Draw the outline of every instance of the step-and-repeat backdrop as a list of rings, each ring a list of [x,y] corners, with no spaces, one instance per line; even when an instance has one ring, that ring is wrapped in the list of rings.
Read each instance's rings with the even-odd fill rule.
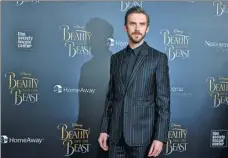
[[[124,15],[131,6],[142,6],[149,13],[151,20],[150,31],[146,37],[147,44],[167,54],[169,59],[171,86],[171,123],[167,143],[160,157],[165,158],[227,158],[228,102],[228,3],[223,1],[205,2],[188,1],[182,2],[154,2],[132,1],[100,2],[73,2],[16,1],[12,2],[2,2],[2,35],[1,40],[2,44],[1,121],[2,158],[62,158],[66,157],[77,158],[84,157],[89,158],[100,157],[106,157],[107,153],[101,151],[97,142],[109,77],[110,56],[127,46],[127,36],[124,30]]]

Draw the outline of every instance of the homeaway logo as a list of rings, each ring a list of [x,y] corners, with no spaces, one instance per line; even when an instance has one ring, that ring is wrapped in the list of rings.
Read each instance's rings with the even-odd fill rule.
[[[4,135],[2,136],[1,137],[1,143],[3,144],[8,143],[8,137]]]
[[[38,138],[33,138],[29,137],[25,138],[9,138],[8,136],[4,135],[2,135],[1,138],[1,142],[2,144],[13,143],[30,143],[41,144],[44,139]]]
[[[59,85],[55,85],[54,88],[54,92],[57,93],[87,93],[94,94],[96,89],[86,88],[80,87],[82,88],[70,88],[65,86]]]
[[[62,86],[60,85],[55,85],[54,88],[54,92],[58,93],[62,93]]]
[[[128,44],[128,42],[126,42],[115,40],[112,38],[108,38],[107,41],[107,45],[111,47],[115,46],[122,47],[126,47]]]
[[[192,95],[192,93],[188,92],[183,88],[185,87],[171,87],[170,89],[171,93],[175,95],[179,95],[185,97],[191,97]]]

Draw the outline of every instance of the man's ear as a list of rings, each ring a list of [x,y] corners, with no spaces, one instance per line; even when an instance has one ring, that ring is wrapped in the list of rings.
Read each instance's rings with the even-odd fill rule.
[[[149,27],[148,25],[146,32],[147,34],[149,31]]]

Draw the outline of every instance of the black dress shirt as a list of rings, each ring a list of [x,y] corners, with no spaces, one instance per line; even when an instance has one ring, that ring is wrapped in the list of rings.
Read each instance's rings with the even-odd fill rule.
[[[126,52],[125,57],[125,61],[127,62],[124,62],[122,66],[123,70],[123,73],[121,73],[126,75],[123,76],[123,80],[126,86],[127,86],[128,80],[129,82],[130,76],[131,74],[136,61],[138,55],[139,55],[143,44],[141,44],[141,45],[133,49],[130,48],[128,44],[125,54]]]

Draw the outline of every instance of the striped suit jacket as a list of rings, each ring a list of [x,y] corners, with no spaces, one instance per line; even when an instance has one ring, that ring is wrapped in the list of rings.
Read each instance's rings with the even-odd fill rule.
[[[170,83],[169,74],[168,59],[166,55],[150,47],[145,41],[142,48],[142,49],[133,69],[131,76],[127,85],[124,85],[121,75],[125,75],[121,70],[121,63],[125,62],[123,57],[125,53],[126,48],[117,53],[112,55],[110,61],[110,74],[109,89],[106,98],[104,112],[101,123],[101,133],[105,133],[109,134],[109,140],[117,143],[121,135],[119,129],[122,124],[123,126],[123,135],[126,143],[130,146],[139,146],[153,141],[151,140],[158,140],[166,143],[169,128],[170,118]],[[123,122],[121,125],[119,121],[121,113],[123,116]],[[123,114],[121,110],[122,105],[124,109]]]

